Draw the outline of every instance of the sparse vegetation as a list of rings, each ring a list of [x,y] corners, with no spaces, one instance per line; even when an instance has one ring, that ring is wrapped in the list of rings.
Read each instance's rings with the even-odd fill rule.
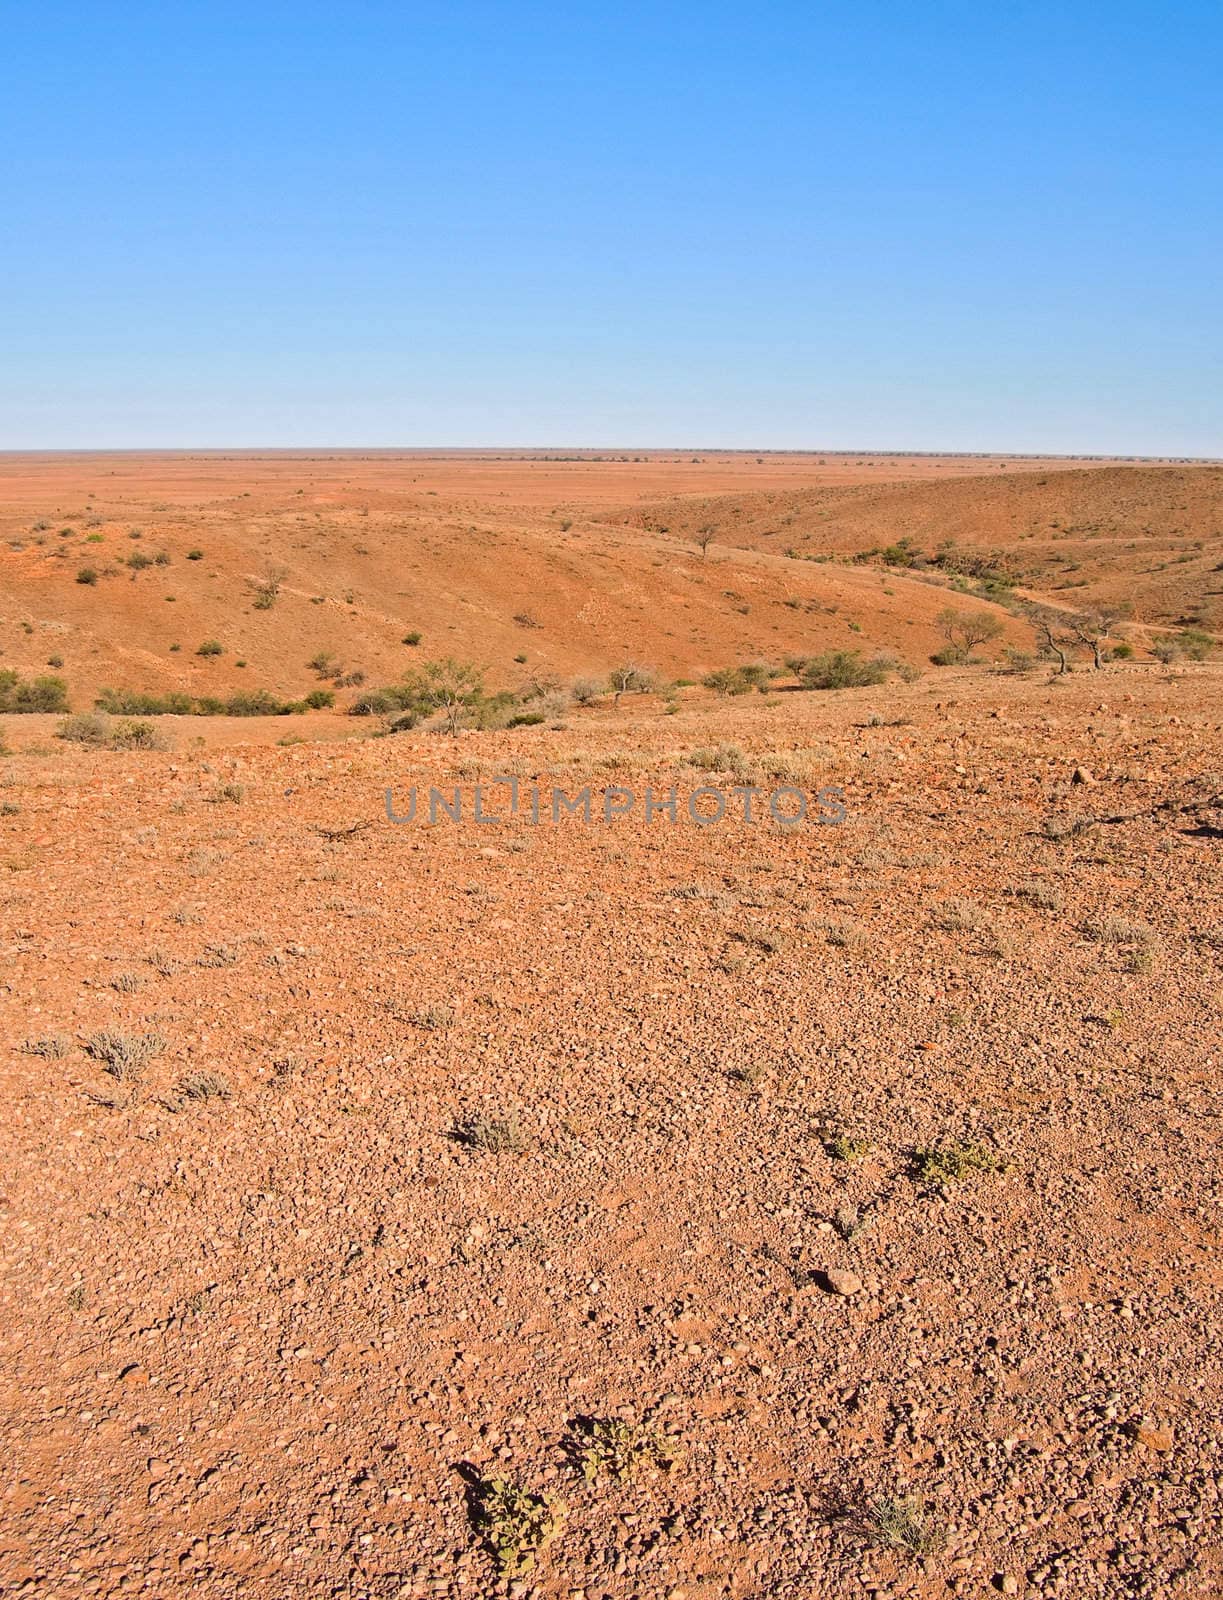
[[[939,1553],[945,1546],[945,1532],[931,1518],[919,1496],[882,1495],[870,1501],[861,1514],[860,1525],[871,1542],[889,1548],[902,1549],[915,1556],[926,1557]]]
[[[534,1569],[540,1555],[562,1530],[565,1516],[564,1504],[551,1494],[538,1494],[522,1489],[503,1477],[481,1479],[472,1492],[473,1521],[483,1536],[498,1573],[505,1578],[521,1577]]]
[[[55,737],[68,742],[79,743],[96,748],[125,749],[154,749],[160,747],[154,728],[147,722],[128,720],[113,723],[104,715],[97,713],[80,713],[65,720],[56,731]]]
[[[283,567],[268,566],[259,578],[247,580],[253,595],[253,607],[257,610],[270,610],[275,604],[287,573]]]
[[[835,1160],[848,1163],[861,1161],[869,1154],[872,1148],[871,1140],[838,1132],[827,1140],[825,1148],[829,1156]]]
[[[709,674],[702,680],[705,687],[712,689],[721,696],[738,696],[767,687],[773,674],[769,666],[759,663],[751,663],[733,667],[721,668]]]
[[[71,1048],[71,1040],[59,1033],[35,1038],[27,1039],[22,1046],[23,1053],[47,1060],[61,1059],[68,1055]]]
[[[153,1059],[165,1050],[166,1042],[158,1033],[129,1034],[103,1031],[92,1035],[83,1043],[86,1054],[103,1065],[104,1070],[118,1081],[127,1081],[137,1079]]]
[[[579,1419],[565,1444],[566,1451],[576,1468],[587,1482],[594,1482],[605,1476],[618,1480],[629,1480],[638,1472],[652,1468],[669,1470],[678,1458],[678,1447],[672,1439],[652,1427],[618,1417]]]
[[[497,1153],[524,1153],[529,1147],[516,1115],[511,1114],[500,1117],[480,1113],[473,1116],[461,1125],[457,1131],[460,1142],[472,1148]]]
[[[977,1144],[965,1145],[953,1142],[939,1146],[919,1149],[914,1152],[914,1175],[921,1181],[940,1189],[945,1189],[976,1172],[996,1175],[1006,1171],[1006,1162],[987,1147]]]
[[[456,1015],[452,1006],[440,1003],[433,1003],[419,1008],[411,1014],[409,1020],[414,1026],[429,1031],[450,1027]]]
[[[44,675],[25,682],[14,669],[0,667],[0,713],[30,714],[64,712],[68,710],[68,695],[66,681],[56,676]]]
[[[225,1100],[231,1097],[232,1090],[227,1080],[217,1074],[205,1071],[191,1073],[180,1078],[177,1084],[178,1094],[190,1101]]]
[[[786,664],[799,680],[800,686],[808,690],[832,690],[876,685],[885,681],[890,665],[882,658],[864,659],[857,650],[832,650],[810,658],[789,657]]]

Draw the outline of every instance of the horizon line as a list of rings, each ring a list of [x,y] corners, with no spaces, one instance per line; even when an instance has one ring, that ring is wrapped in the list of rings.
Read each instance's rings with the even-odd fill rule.
[[[0,446],[0,457],[45,456],[129,456],[268,455],[456,455],[543,456],[568,461],[611,456],[624,460],[643,455],[732,455],[786,457],[830,456],[848,458],[870,456],[894,459],[963,459],[974,460],[1157,463],[1223,465],[1223,457],[1188,454],[1091,451],[1029,451],[965,449],[907,449],[894,447],[697,445],[615,445],[539,444],[535,445],[461,444],[431,445],[381,444],[345,445],[319,443],[286,445],[134,445],[112,446]]]

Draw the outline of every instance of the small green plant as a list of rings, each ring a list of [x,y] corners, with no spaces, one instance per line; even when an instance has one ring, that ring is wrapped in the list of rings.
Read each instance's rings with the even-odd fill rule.
[[[586,1481],[593,1482],[605,1475],[620,1480],[631,1478],[640,1470],[651,1468],[669,1470],[678,1458],[678,1447],[673,1441],[653,1428],[623,1418],[580,1418],[566,1444],[567,1453]]]
[[[483,1536],[498,1573],[507,1578],[521,1577],[534,1569],[539,1556],[562,1530],[567,1509],[555,1496],[527,1491],[503,1478],[481,1479],[473,1489],[472,1502],[473,1521]]]
[[[76,576],[76,583],[91,587],[97,584],[99,575],[96,569],[88,565],[79,569]]]
[[[851,1136],[844,1133],[838,1133],[830,1138],[825,1145],[826,1152],[834,1160],[850,1163],[862,1160],[869,1154],[872,1148],[871,1141],[865,1138]]]
[[[245,795],[245,788],[241,783],[228,782],[215,787],[206,798],[209,803],[218,804],[224,803],[241,804]]]
[[[404,635],[401,642],[406,646],[414,647],[419,645],[423,635],[418,631],[414,630]]]
[[[187,552],[186,559],[190,561],[198,561],[203,559],[203,551],[197,548],[195,548]]]
[[[981,1145],[964,1145],[953,1143],[941,1146],[917,1149],[914,1153],[913,1164],[914,1175],[920,1180],[943,1190],[977,1172],[998,1175],[1007,1171],[1007,1163],[998,1155]]]
[[[196,652],[199,657],[218,657],[224,653],[224,647],[218,640],[210,639],[201,643]]]

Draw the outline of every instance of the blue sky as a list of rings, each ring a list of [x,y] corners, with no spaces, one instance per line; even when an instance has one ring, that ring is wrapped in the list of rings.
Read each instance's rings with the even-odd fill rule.
[[[1223,9],[1213,0],[1187,4],[880,3],[535,5],[487,4],[50,4],[4,7],[5,86],[0,108],[0,448],[332,444],[669,445],[1095,451],[1223,455]]]

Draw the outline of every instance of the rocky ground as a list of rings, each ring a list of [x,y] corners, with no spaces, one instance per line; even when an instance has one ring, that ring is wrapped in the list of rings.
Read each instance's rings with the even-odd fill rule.
[[[0,1515],[0,1594],[541,1598],[811,1600],[852,1595],[1203,1596],[1223,1584],[1219,1228],[1223,672],[1144,665],[1050,680],[957,669],[887,688],[718,700],[687,690],[674,716],[642,699],[507,733],[197,747],[179,723],[169,751],[96,752],[56,742],[53,718],[8,718],[0,767],[1,1405],[7,1443]],[[547,789],[792,783],[845,790],[843,826],[645,821],[474,824],[472,785],[507,771]],[[465,819],[388,823],[383,793],[463,784]]]

